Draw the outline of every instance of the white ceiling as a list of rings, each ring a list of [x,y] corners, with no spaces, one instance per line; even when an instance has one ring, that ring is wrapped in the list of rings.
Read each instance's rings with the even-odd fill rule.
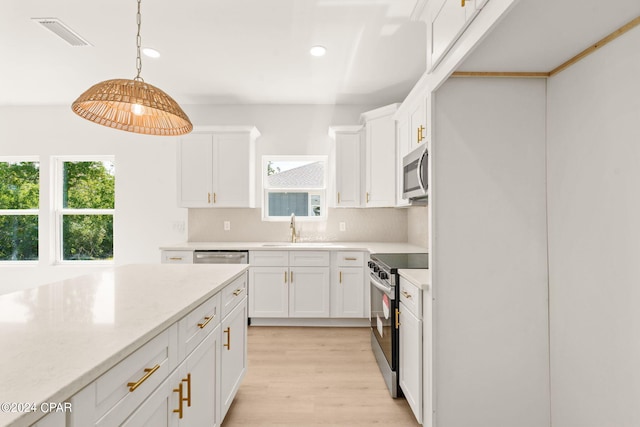
[[[633,19],[640,15],[640,0],[520,0],[504,19],[469,56],[459,68],[459,71],[489,71],[546,72],[550,71]]]
[[[143,58],[142,77],[148,82],[163,89],[179,102],[187,104],[254,103],[277,103],[380,104],[401,101],[425,70],[425,25],[409,19],[417,0],[143,0],[142,5],[142,45],[158,49],[163,54],[160,59]],[[1,0],[0,8],[0,105],[17,105],[68,104],[92,85],[102,80],[135,77],[136,0]],[[72,47],[30,19],[43,17],[59,19],[91,43],[91,47]],[[326,45],[328,52],[324,58],[311,57],[308,49],[315,44]]]

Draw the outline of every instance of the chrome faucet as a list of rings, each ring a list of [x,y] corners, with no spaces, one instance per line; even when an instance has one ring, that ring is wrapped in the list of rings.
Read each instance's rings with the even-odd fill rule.
[[[297,238],[296,226],[295,221],[295,213],[292,213],[291,216],[290,224],[291,242],[294,243],[296,242]]]

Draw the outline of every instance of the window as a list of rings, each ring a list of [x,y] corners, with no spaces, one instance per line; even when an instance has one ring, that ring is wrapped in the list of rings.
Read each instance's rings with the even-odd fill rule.
[[[326,219],[326,183],[327,179],[326,156],[263,156],[263,220],[288,220],[292,213],[303,219]]]
[[[102,157],[87,160],[83,159],[76,160],[58,159],[57,164],[58,173],[56,199],[56,252],[58,261],[108,261],[113,259],[113,225],[115,202],[115,168],[113,158]]]
[[[0,261],[37,261],[39,256],[38,247],[39,195],[39,183],[40,177],[39,162],[33,158],[2,158],[0,162]]]

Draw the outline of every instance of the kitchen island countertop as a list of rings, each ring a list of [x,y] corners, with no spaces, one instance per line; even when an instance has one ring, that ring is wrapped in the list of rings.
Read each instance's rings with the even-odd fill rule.
[[[247,269],[247,265],[154,265],[129,265],[0,296],[0,337],[2,344],[0,355],[0,402],[33,403],[36,412],[0,412],[0,426],[29,426],[47,413],[40,411],[40,404],[48,402],[62,403],[145,343],[215,294]]]

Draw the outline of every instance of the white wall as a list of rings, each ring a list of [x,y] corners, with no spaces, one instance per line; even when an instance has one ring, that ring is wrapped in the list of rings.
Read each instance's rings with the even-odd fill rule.
[[[0,293],[49,282],[91,271],[96,268],[53,265],[49,245],[52,234],[49,215],[49,196],[51,155],[116,155],[116,212],[114,228],[115,238],[115,264],[159,262],[159,246],[187,240],[187,233],[173,228],[176,223],[187,224],[187,210],[176,207],[176,137],[153,137],[113,130],[85,121],[72,113],[69,106],[46,107],[0,107],[0,156],[21,155],[40,155],[42,180],[41,203],[43,207],[40,232],[43,243],[40,248],[40,261],[38,265],[20,267],[0,265]],[[377,106],[271,105],[230,106],[217,105],[213,106],[184,106],[194,125],[256,125],[262,134],[257,146],[257,155],[268,154],[329,154],[328,126],[358,123],[359,114]]]
[[[548,81],[548,185],[550,281],[552,419],[554,427],[640,426],[640,78],[640,28],[636,28]]]
[[[431,156],[433,180],[431,184],[434,315],[434,337],[435,425],[444,427],[549,426],[548,314],[545,181],[545,84],[543,80],[495,79],[454,79],[447,81],[436,93],[434,132]]]

